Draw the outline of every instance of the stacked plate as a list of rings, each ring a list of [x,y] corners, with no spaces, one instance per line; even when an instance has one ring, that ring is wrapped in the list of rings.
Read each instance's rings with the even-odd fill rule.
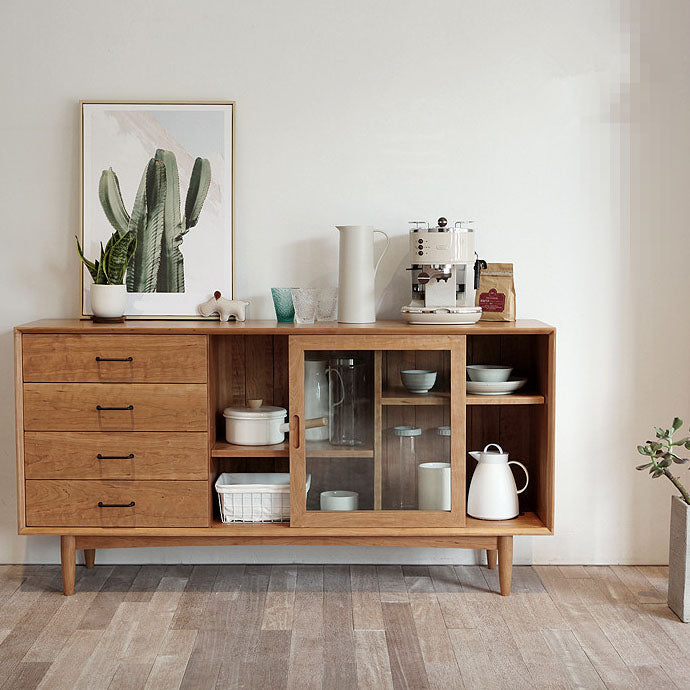
[[[525,385],[527,379],[523,378],[511,378],[512,367],[501,365],[473,365],[466,366],[468,378],[466,385],[466,389],[467,393],[477,395],[507,395],[515,392]]]

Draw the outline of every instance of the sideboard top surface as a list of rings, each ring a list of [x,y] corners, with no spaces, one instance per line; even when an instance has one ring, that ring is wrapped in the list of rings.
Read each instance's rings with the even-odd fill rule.
[[[27,333],[127,334],[196,334],[229,335],[233,334],[334,335],[342,334],[355,335],[377,334],[390,335],[432,335],[509,334],[513,333],[528,334],[547,334],[555,331],[554,327],[536,320],[518,320],[514,322],[480,322],[469,326],[449,325],[409,325],[401,321],[379,321],[368,324],[346,324],[335,322],[317,322],[313,324],[280,323],[270,320],[248,320],[244,322],[221,322],[217,320],[149,320],[132,319],[113,324],[95,323],[90,320],[70,319],[44,319],[20,325],[15,328],[16,332]]]

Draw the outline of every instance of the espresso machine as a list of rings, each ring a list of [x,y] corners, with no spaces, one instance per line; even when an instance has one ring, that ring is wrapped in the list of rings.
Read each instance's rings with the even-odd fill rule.
[[[401,309],[402,319],[411,324],[474,324],[481,318],[482,308],[474,306],[474,293],[478,286],[480,269],[487,264],[479,259],[475,251],[475,233],[470,226],[473,221],[459,221],[450,227],[446,218],[441,217],[433,228],[426,221],[411,221],[412,228],[410,232],[409,245],[412,285],[412,301]]]

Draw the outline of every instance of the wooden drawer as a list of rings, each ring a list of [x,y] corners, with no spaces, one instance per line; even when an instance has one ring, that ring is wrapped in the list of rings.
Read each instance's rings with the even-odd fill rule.
[[[207,390],[205,384],[164,384],[28,383],[24,386],[24,429],[28,431],[207,431]]]
[[[129,481],[27,480],[26,485],[26,518],[28,526],[150,527],[209,527],[209,504],[208,483],[200,481]],[[123,505],[128,507],[108,507],[113,505]]]
[[[24,438],[25,478],[30,479],[93,479],[208,480],[208,459],[207,434],[199,432],[164,433],[160,432],[26,432]]]
[[[115,335],[27,334],[22,337],[23,369],[23,379],[27,382],[92,382],[205,383],[207,379],[207,360],[206,339],[204,335],[165,336],[145,335]]]

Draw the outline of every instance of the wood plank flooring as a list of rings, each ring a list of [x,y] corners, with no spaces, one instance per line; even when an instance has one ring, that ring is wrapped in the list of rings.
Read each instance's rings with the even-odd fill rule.
[[[75,597],[62,597],[57,566],[0,566],[0,688],[19,689],[128,688],[208,688],[381,689],[606,688],[690,688],[690,625],[683,625],[666,606],[667,568],[658,567],[586,566],[514,567],[513,595],[500,598],[496,571],[477,566],[154,565],[78,567]]]

